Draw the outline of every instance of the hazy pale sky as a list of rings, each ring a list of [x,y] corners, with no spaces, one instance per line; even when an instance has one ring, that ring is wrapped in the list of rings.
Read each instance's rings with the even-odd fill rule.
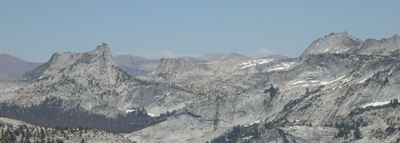
[[[219,0],[183,1],[179,0],[169,1],[134,0],[128,1],[77,0],[63,1],[39,0],[35,1],[9,0],[1,0],[0,5],[0,53],[6,53],[28,61],[43,62],[47,61],[53,53],[71,52],[76,53],[91,51],[104,42],[108,44],[113,55],[128,54],[152,58],[186,56],[199,56],[209,53],[219,53],[228,54],[234,52],[253,57],[262,57],[271,54],[279,54],[294,57],[298,56],[315,40],[333,32],[337,33],[347,31],[350,35],[363,40],[370,38],[380,39],[389,38],[395,34],[400,34],[400,1],[396,0],[378,1],[367,0],[301,1],[254,1]]]

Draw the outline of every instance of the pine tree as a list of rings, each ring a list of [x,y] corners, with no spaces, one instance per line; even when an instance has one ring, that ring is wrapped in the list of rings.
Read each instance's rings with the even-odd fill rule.
[[[356,127],[353,133],[353,134],[356,140],[357,139],[361,139],[361,135],[362,135],[358,127],[357,128]]]
[[[44,140],[43,139],[45,138],[45,134],[43,129],[41,129],[40,134],[40,139]]]

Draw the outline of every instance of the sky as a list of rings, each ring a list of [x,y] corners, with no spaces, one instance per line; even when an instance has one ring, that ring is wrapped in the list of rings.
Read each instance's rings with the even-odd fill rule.
[[[318,1],[314,0],[294,1],[222,0],[203,0],[199,1],[185,0],[159,1],[145,0],[115,1],[105,0],[63,1],[41,0],[32,1],[20,0],[0,0],[0,53],[8,54],[27,61],[38,62],[47,62],[53,53],[71,52],[76,53],[87,52],[93,50],[104,42],[108,44],[113,55],[127,54],[152,58],[173,58],[181,56],[189,56],[198,57],[208,53],[220,53],[224,54],[237,53],[255,58],[278,54],[296,58],[315,40],[333,32],[338,33],[346,31],[349,35],[364,40],[371,38],[378,39],[389,38],[396,34],[400,35],[400,1],[396,0],[379,1],[375,0],[348,0]]]

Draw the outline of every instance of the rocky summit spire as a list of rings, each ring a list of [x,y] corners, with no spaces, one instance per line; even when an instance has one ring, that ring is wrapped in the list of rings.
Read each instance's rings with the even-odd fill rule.
[[[95,53],[99,55],[102,55],[102,59],[103,57],[105,61],[109,62],[114,65],[116,65],[113,55],[112,55],[108,45],[107,44],[103,42],[103,44],[102,45],[98,45],[97,48],[93,51],[87,53]]]
[[[98,46],[95,50],[83,53],[55,53],[52,57],[47,63],[25,75],[32,77],[32,80],[37,80],[42,82],[51,83],[69,79],[75,79],[78,81],[95,80],[104,84],[114,84],[118,78],[117,77],[122,70],[120,70],[115,62],[113,57],[107,44],[103,43],[104,44]]]

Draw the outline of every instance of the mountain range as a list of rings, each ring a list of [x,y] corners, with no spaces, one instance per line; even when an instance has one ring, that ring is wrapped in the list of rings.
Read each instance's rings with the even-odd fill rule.
[[[117,65],[123,70],[127,72],[131,75],[134,76],[147,75],[154,71],[157,67],[160,59],[149,59],[144,57],[129,55],[118,55],[113,57]],[[25,73],[38,67],[44,63],[31,62],[27,62],[16,57],[6,54],[2,54],[0,57],[2,63],[0,65],[0,77],[15,77],[23,75]],[[177,58],[177,59],[181,58],[191,62],[200,63],[205,63],[214,61],[226,55],[223,54],[214,53],[206,54],[203,56],[197,58],[193,57],[189,57],[185,56]],[[290,57],[279,55],[273,55],[261,58],[262,59],[286,59]]]
[[[400,79],[400,39],[398,35],[379,40],[369,39],[364,41],[353,37],[346,32],[334,33],[316,40],[297,58],[266,58],[256,59],[233,53],[227,55],[211,54],[196,59],[184,57],[173,59],[150,60],[126,55],[113,57],[107,44],[104,43],[92,51],[81,53],[55,53],[48,62],[18,77],[0,79],[0,115],[6,115],[13,120],[0,119],[3,124],[13,125],[14,134],[10,132],[3,137],[16,141],[40,139],[49,132],[55,132],[57,139],[67,142],[73,142],[80,139],[95,140],[102,137],[113,141],[130,142],[300,142],[400,142],[400,124],[400,107],[398,102]],[[28,139],[15,134],[15,130],[27,131],[20,122],[24,121],[38,132]],[[85,126],[91,129],[83,138],[77,135]],[[46,133],[41,134],[39,129],[46,127]],[[65,127],[68,132],[61,132],[59,127]],[[101,135],[93,130],[106,130]],[[112,136],[110,132],[122,136]],[[46,140],[56,140],[50,137]],[[68,136],[75,140],[69,140]]]
[[[21,75],[28,71],[32,70],[41,65],[41,63],[29,62],[25,61],[7,54],[1,54],[0,57],[0,77],[16,77]]]

